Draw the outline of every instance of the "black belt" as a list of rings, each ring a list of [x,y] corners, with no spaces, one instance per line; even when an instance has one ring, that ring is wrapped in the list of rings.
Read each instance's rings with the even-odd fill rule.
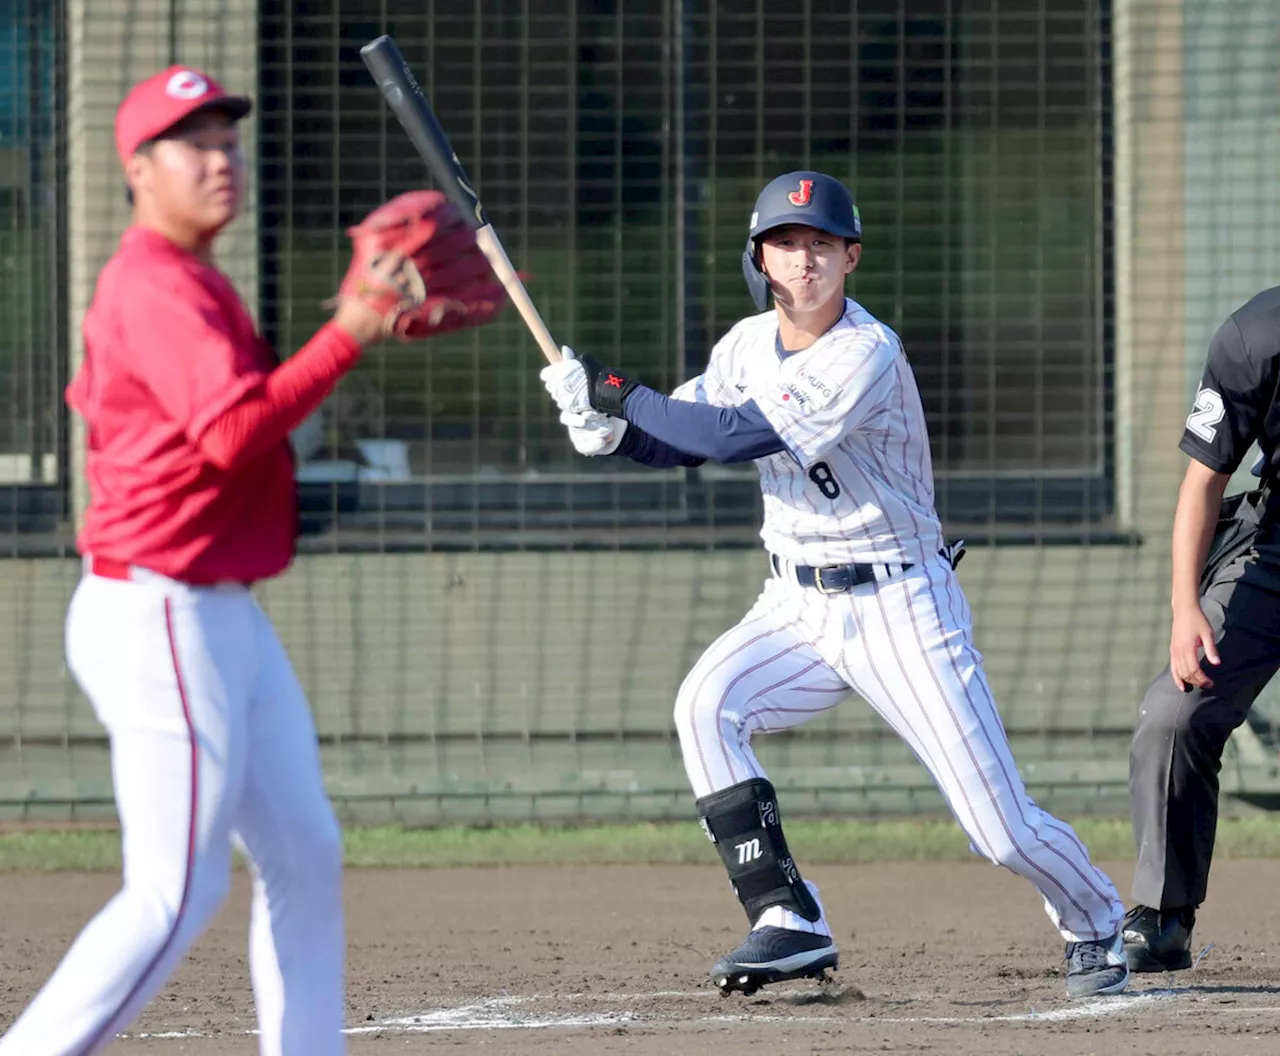
[[[818,567],[783,564],[776,555],[770,555],[773,568],[776,574],[792,578],[801,586],[813,588],[824,594],[844,593],[859,585],[885,581],[914,567],[911,563],[856,563],[847,565]]]
[[[847,592],[859,585],[877,582],[884,582],[914,567],[913,563],[855,563],[846,565],[817,567],[795,565],[780,560],[777,555],[770,554],[770,561],[776,575],[791,578],[801,586],[813,588],[824,594],[834,594]],[[940,548],[939,554],[948,560],[954,570],[965,553],[964,539]]]

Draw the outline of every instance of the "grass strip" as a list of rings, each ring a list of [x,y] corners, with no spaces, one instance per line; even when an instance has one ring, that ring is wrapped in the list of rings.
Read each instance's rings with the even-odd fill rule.
[[[348,867],[435,867],[582,864],[714,864],[718,858],[698,826],[691,823],[632,824],[532,825],[481,827],[408,828],[398,826],[354,827],[345,830],[345,853]],[[878,821],[797,819],[787,824],[789,844],[799,860],[815,864],[913,860],[966,860],[972,858],[966,837],[951,821]],[[46,829],[0,833],[0,871],[69,871],[120,870],[119,833],[114,829],[64,830]],[[1221,857],[1280,858],[1280,815],[1265,814],[1220,821],[1215,854]],[[1133,853],[1129,822],[1121,819],[1081,819],[1072,823],[1097,860],[1131,860]]]

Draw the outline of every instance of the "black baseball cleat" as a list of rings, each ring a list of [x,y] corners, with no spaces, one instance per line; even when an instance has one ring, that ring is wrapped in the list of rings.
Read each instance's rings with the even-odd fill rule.
[[[716,961],[711,970],[711,979],[724,995],[737,990],[748,996],[756,992],[760,986],[803,977],[823,978],[826,969],[835,969],[838,964],[838,953],[832,937],[771,926],[766,926],[752,931],[738,948]]]
[[[1107,938],[1069,943],[1066,948],[1068,967],[1066,982],[1068,996],[1076,999],[1116,994],[1124,990],[1129,980],[1130,971],[1123,952],[1122,935],[1118,932]]]
[[[1125,955],[1131,971],[1138,973],[1148,973],[1183,970],[1192,967],[1191,938],[1195,920],[1195,909],[1191,907],[1161,910],[1136,904],[1126,914],[1122,926]]]

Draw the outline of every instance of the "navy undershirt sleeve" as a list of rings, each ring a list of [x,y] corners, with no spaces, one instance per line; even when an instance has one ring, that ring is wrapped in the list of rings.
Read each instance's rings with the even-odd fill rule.
[[[649,435],[635,425],[629,425],[613,455],[627,457],[636,462],[655,468],[669,468],[680,466],[692,468],[700,465],[706,460],[688,454]]]
[[[673,399],[645,386],[638,386],[626,398],[623,409],[626,420],[657,441],[693,456],[721,463],[733,463],[753,460],[785,450],[785,445],[754,400],[735,407],[722,407]]]

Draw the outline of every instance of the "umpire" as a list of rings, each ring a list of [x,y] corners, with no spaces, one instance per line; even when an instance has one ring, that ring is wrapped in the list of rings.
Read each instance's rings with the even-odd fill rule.
[[[1280,491],[1274,484],[1280,473],[1280,402],[1280,286],[1261,292],[1226,319],[1214,337],[1179,448],[1191,457],[1179,493],[1172,538],[1172,624],[1169,665],[1149,687],[1141,704],[1130,759],[1130,796],[1137,860],[1131,907],[1123,924],[1125,950],[1132,972],[1154,972],[1188,968],[1195,913],[1205,897],[1216,831],[1221,756],[1232,731],[1244,722],[1252,703],[1280,666]],[[1259,489],[1222,498],[1228,481],[1255,439],[1261,448]]]

